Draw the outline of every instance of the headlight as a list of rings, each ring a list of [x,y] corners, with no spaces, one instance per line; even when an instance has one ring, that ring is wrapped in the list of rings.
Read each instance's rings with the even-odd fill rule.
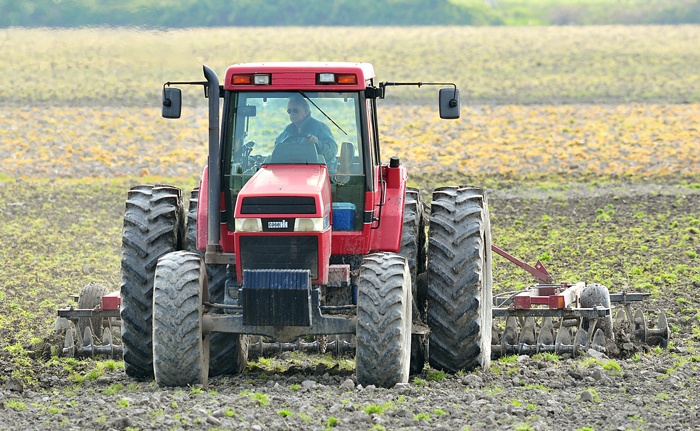
[[[262,232],[262,222],[260,218],[235,218],[235,230],[239,232]]]
[[[328,215],[322,218],[299,218],[295,220],[294,231],[297,232],[323,232],[328,228],[329,224],[329,217]]]

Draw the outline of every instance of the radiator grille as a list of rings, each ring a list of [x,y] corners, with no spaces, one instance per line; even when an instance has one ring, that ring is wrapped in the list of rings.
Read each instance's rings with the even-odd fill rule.
[[[240,253],[242,269],[308,269],[313,279],[318,277],[318,238],[314,236],[240,236]]]
[[[268,197],[247,197],[243,199],[241,206],[241,214],[316,214],[316,206],[315,199],[311,197],[285,196],[270,196]]]

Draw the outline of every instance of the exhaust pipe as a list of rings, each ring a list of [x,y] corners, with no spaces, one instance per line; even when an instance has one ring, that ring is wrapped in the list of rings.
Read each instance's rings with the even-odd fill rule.
[[[208,163],[208,240],[206,248],[206,252],[216,252],[220,251],[220,202],[221,186],[220,155],[221,151],[220,144],[220,139],[219,100],[220,96],[219,79],[215,72],[205,64],[203,67],[204,75],[208,83],[209,115],[209,140]]]

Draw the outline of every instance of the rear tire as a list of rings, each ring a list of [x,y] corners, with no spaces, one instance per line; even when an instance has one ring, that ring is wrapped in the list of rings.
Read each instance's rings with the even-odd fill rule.
[[[248,357],[248,339],[246,335],[220,332],[211,332],[209,343],[210,347],[209,376],[240,374],[246,368]],[[215,303],[223,303],[225,284],[230,277],[227,273],[225,265],[206,265],[206,269],[209,285],[208,289],[210,302]],[[213,311],[220,314],[222,310],[218,309]]]
[[[404,209],[400,255],[406,258],[411,276],[412,284],[412,293],[415,300],[416,294],[416,282],[419,268],[421,266],[419,261],[420,237],[420,224],[421,214],[418,200],[419,196],[417,189],[407,188],[404,203]]]
[[[153,303],[153,363],[155,378],[158,385],[164,387],[179,387],[196,384],[206,385],[208,380],[209,356],[209,337],[203,335],[202,318],[204,308],[206,281],[206,273],[200,256],[192,252],[179,251],[163,256],[158,263],[155,272]]]
[[[429,362],[433,368],[454,373],[463,370],[470,371],[480,366],[487,369],[490,364],[491,347],[492,303],[491,242],[489,216],[487,200],[482,189],[469,187],[445,187],[434,190],[430,219],[428,259],[428,322],[431,332],[429,338],[430,353]]]
[[[197,218],[198,206],[199,188],[196,188],[191,191],[189,200],[186,224],[185,247],[186,250],[202,254],[197,248]]]
[[[210,335],[210,349],[209,376],[228,375],[241,373],[247,367],[248,353],[248,341],[247,336],[238,334],[213,332]],[[227,273],[226,265],[205,265],[208,278],[208,294],[211,303],[224,303],[225,286],[227,279],[233,277]],[[198,254],[203,257],[203,253],[197,249],[197,220],[199,189],[194,189],[191,193],[189,202],[186,231],[186,240],[187,250]],[[213,311],[220,314],[222,311],[218,309]]]
[[[356,339],[356,371],[358,383],[390,388],[399,383],[408,382],[411,347],[412,302],[410,273],[405,257],[392,253],[378,253],[365,256],[361,268],[358,283],[358,319]]]
[[[143,379],[153,378],[152,322],[152,309],[154,274],[158,259],[165,254],[178,250],[184,233],[184,216],[180,189],[169,186],[140,185],[132,188],[129,192],[126,204],[122,243],[121,280],[121,301],[120,314],[122,321],[122,338],[126,374],[131,377]]]
[[[410,374],[418,374],[422,372],[425,364],[427,339],[424,323],[426,322],[425,310],[426,296],[419,287],[419,275],[426,270],[426,241],[424,217],[424,206],[418,189],[412,188],[407,188],[405,195],[401,247],[399,254],[406,258],[411,276],[411,281],[413,332],[411,347],[411,357]]]

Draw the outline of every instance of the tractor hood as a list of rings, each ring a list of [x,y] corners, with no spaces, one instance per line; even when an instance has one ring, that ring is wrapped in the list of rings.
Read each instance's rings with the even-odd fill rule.
[[[328,219],[331,209],[331,191],[328,171],[326,165],[263,165],[253,177],[242,188],[237,197],[234,215],[236,219],[244,218],[302,217],[307,218]]]

